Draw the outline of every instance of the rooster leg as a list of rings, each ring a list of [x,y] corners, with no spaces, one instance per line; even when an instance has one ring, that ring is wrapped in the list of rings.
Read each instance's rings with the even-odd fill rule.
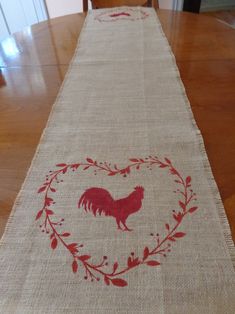
[[[120,225],[120,219],[116,218],[116,220],[118,228],[119,229],[123,231],[123,230]]]
[[[125,228],[124,231],[132,231],[134,229],[129,229],[126,224],[125,221],[122,221],[122,225],[123,224]]]

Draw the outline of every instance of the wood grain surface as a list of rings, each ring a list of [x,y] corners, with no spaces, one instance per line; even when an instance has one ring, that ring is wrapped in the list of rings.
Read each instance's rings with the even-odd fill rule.
[[[74,14],[44,22],[27,29],[8,38],[0,43],[0,179],[0,237],[3,232],[17,194],[25,177],[49,114],[65,75],[74,52],[81,29],[85,18],[85,14]],[[210,17],[188,13],[158,10],[158,15],[176,58],[177,64],[191,104],[196,121],[202,133],[213,172],[223,200],[234,238],[235,239],[235,78],[235,30]]]
[[[206,12],[203,12],[203,14],[210,16],[217,19],[217,20],[227,24],[234,28],[235,28],[235,9],[231,10],[217,11]]]

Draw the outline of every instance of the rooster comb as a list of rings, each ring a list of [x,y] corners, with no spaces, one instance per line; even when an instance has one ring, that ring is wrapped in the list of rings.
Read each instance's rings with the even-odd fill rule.
[[[141,186],[137,186],[136,185],[135,190],[138,191],[144,192],[144,188]]]

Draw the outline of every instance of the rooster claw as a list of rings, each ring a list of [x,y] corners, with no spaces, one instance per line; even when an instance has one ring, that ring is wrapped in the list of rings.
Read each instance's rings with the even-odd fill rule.
[[[118,230],[120,230],[124,232],[125,231],[129,231],[129,232],[133,230],[134,229],[129,229],[124,221],[121,221],[117,220],[117,224]],[[120,221],[122,223],[122,227],[121,228]],[[123,228],[124,226],[124,230]]]
[[[129,231],[129,232],[133,230],[134,229],[130,229],[126,227],[123,231]]]
[[[129,231],[129,232],[133,230],[134,229],[130,229],[126,227],[124,228],[126,229],[122,229],[121,227],[119,227],[116,229],[123,231],[123,232],[128,231]]]

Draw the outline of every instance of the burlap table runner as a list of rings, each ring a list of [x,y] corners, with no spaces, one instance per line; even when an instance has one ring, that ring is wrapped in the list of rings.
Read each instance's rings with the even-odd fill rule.
[[[235,285],[233,264],[234,250],[226,217],[209,165],[200,133],[191,114],[190,107],[171,51],[154,10],[145,8],[121,8],[90,12],[87,17],[73,61],[55,105],[24,184],[18,197],[1,243],[0,252],[0,313],[162,313],[167,314],[220,313],[235,313]]]

